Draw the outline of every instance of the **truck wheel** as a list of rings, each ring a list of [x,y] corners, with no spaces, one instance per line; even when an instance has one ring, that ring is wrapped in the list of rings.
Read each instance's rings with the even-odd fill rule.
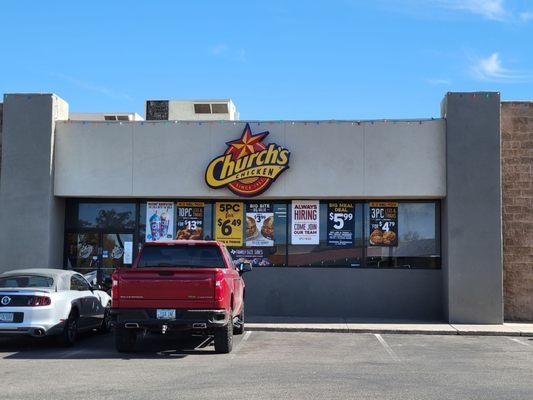
[[[241,335],[244,333],[245,327],[245,316],[244,305],[243,305],[241,313],[237,316],[237,321],[234,325],[233,332],[236,335]]]
[[[126,353],[135,351],[135,347],[137,340],[137,331],[120,328],[115,328],[115,346],[117,351],[121,353]]]
[[[221,328],[216,331],[214,337],[215,351],[218,353],[226,354],[231,352],[233,343],[233,324],[231,320],[225,326]]]

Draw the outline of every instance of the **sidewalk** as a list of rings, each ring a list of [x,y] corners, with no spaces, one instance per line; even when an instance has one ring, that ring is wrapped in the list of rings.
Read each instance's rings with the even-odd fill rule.
[[[400,334],[451,335],[518,336],[533,336],[533,323],[510,323],[487,325],[453,324],[433,322],[377,321],[365,321],[340,318],[320,318],[274,317],[250,317],[246,322],[246,329],[250,331],[304,332],[360,333]]]

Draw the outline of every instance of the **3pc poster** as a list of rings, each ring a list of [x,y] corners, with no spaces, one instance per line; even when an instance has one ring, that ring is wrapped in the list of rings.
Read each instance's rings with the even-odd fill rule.
[[[369,245],[379,247],[393,247],[398,246],[398,202],[369,202]]]

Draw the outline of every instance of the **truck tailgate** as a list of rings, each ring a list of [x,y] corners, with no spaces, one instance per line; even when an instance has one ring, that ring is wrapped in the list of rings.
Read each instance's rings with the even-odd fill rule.
[[[190,308],[210,306],[214,300],[216,268],[135,268],[121,271],[119,288],[118,288],[121,307],[136,307],[143,306],[148,308],[157,307]]]

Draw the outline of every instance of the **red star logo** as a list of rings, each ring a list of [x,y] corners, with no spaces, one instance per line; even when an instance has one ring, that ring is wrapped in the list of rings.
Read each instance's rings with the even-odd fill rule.
[[[269,133],[268,131],[263,132],[253,135],[250,127],[248,123],[247,123],[240,139],[232,141],[225,143],[229,146],[225,154],[232,154],[234,160],[253,153],[266,149],[266,146],[262,142]]]

